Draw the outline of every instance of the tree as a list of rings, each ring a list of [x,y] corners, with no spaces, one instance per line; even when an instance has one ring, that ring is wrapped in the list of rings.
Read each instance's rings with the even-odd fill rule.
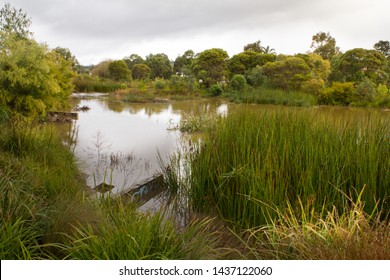
[[[70,63],[64,59],[54,51],[49,51],[45,45],[41,45],[32,39],[22,38],[16,33],[8,33],[0,32],[1,43],[0,58],[0,103],[10,108],[14,113],[18,113],[30,117],[35,117],[40,115],[44,115],[47,109],[58,107],[63,99],[72,92],[73,88],[72,82],[74,74]]]
[[[198,78],[203,80],[203,84],[208,87],[221,81],[224,80],[227,66],[227,60],[229,57],[226,51],[216,48],[206,50],[201,53],[197,55],[195,62],[194,70]]]
[[[383,54],[378,52],[374,50],[368,50],[360,48],[356,48],[348,51],[342,55],[338,58],[337,63],[333,63],[331,76],[333,81],[346,82],[361,83],[366,77],[372,81],[377,85],[382,84],[386,84],[389,78],[388,74],[386,72],[388,62]]]
[[[53,51],[59,54],[61,57],[70,62],[74,71],[79,72],[80,70],[80,65],[77,59],[71,52],[69,49],[60,47],[56,47]]]
[[[116,61],[112,61],[108,66],[109,73],[111,78],[114,80],[119,81],[129,81],[131,78],[131,72],[127,66],[127,64],[122,60],[118,60]]]
[[[193,74],[192,68],[193,60],[194,62],[195,53],[191,50],[187,50],[182,56],[178,56],[176,59],[174,63],[173,69],[174,73],[181,75],[189,76]]]
[[[167,55],[162,53],[158,54],[151,54],[146,57],[145,64],[148,65],[151,70],[151,77],[152,79],[159,78],[169,79],[173,72],[171,63]]]
[[[133,79],[140,80],[145,80],[149,78],[150,77],[151,69],[145,64],[135,64],[132,69],[132,75]]]
[[[234,90],[239,91],[244,89],[247,84],[246,78],[243,76],[245,75],[237,74],[233,76],[230,82],[230,87]]]
[[[127,65],[130,70],[133,70],[133,66],[137,64],[143,64],[145,63],[144,59],[140,56],[136,54],[132,54],[128,57],[126,57],[123,59]]]
[[[276,57],[274,54],[262,54],[257,52],[249,51],[245,51],[243,52],[235,55],[231,58],[229,59],[228,64],[228,69],[232,77],[235,74],[244,74],[248,71],[256,67],[257,66],[262,66],[266,64],[267,62],[271,62],[275,61]]]
[[[385,41],[381,40],[375,44],[374,45],[374,49],[380,53],[382,53],[386,58],[390,60],[390,45],[389,41]]]
[[[339,47],[336,46],[336,40],[331,36],[329,32],[328,33],[322,32],[318,32],[317,34],[313,35],[312,40],[311,48],[315,49],[314,50],[313,52],[319,54],[323,59],[330,60],[332,59],[332,57],[340,52]]]
[[[261,42],[259,39],[258,41],[251,43],[250,43],[245,46],[244,47],[244,51],[251,51],[259,53],[263,53],[264,51],[262,45],[261,47]]]
[[[305,62],[302,58],[290,56],[288,56],[281,59],[271,63],[268,63],[262,67],[265,74],[269,79],[274,86],[283,88],[284,89],[298,89],[302,86],[303,82],[308,81],[311,77],[311,70],[309,66]]]
[[[0,13],[0,30],[3,35],[7,33],[12,33],[16,36],[20,38],[28,38],[33,35],[29,30],[31,23],[31,19],[27,17],[26,13],[25,13],[20,9],[18,10],[12,7],[7,3],[1,8]]]
[[[92,68],[91,73],[92,75],[97,76],[100,78],[108,78],[110,77],[109,68],[108,70],[109,64],[113,61],[109,60],[105,60],[107,61],[103,61],[96,65]]]

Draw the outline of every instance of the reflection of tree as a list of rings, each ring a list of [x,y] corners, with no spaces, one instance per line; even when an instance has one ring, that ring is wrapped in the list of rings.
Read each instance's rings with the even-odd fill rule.
[[[123,103],[124,102],[119,102],[108,100],[104,100],[104,102],[109,110],[113,111],[114,112],[120,113],[124,110],[125,106]]]
[[[143,112],[150,117],[155,114],[159,114],[169,109],[169,104],[167,103],[146,103],[144,104],[126,104],[128,109],[131,114],[137,114],[141,112]]]
[[[173,102],[172,104],[172,108],[174,113],[180,114],[184,113],[190,115],[198,116],[198,115],[215,113],[217,110],[217,108],[222,104],[218,101],[202,100],[193,100],[189,101],[181,101]]]

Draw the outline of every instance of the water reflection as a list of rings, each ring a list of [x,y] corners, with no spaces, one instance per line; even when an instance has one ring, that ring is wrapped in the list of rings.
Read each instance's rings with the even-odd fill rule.
[[[120,102],[104,97],[76,99],[74,106],[87,106],[91,109],[86,112],[79,112],[78,119],[73,126],[77,133],[77,142],[74,152],[80,163],[80,167],[87,176],[87,184],[92,188],[104,182],[116,186],[111,192],[116,193],[132,187],[135,183],[152,176],[161,170],[160,159],[166,162],[180,148],[183,137],[179,131],[168,129],[179,124],[183,114],[197,115],[211,112],[223,114],[227,111],[227,105],[206,101],[179,101],[170,103],[132,104]]]

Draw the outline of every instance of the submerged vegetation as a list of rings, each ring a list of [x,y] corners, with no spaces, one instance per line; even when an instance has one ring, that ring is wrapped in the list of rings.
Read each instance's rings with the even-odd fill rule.
[[[220,258],[265,259],[390,259],[389,215],[390,125],[388,113],[371,109],[342,110],[335,108],[309,107],[318,104],[388,107],[390,103],[389,86],[389,45],[387,41],[378,41],[373,50],[355,49],[341,53],[329,33],[320,32],[313,37],[313,52],[291,56],[277,54],[271,49],[262,47],[259,41],[245,46],[243,52],[230,58],[223,49],[210,49],[197,54],[189,50],[173,62],[164,54],[151,54],[144,59],[135,54],[118,61],[106,61],[91,67],[81,67],[69,50],[59,47],[52,50],[34,40],[29,29],[31,21],[23,12],[6,4],[0,11],[0,259],[213,259]],[[271,106],[261,110],[257,107],[240,109],[240,105],[226,116],[203,115],[199,118],[188,116],[182,119],[179,128],[182,132],[202,132],[202,138],[184,154],[178,153],[169,166],[163,166],[165,184],[171,195],[171,204],[156,213],[138,212],[137,205],[126,199],[109,195],[97,197],[91,194],[78,167],[71,148],[64,143],[75,144],[70,132],[66,142],[54,127],[44,122],[47,111],[63,108],[73,89],[84,92],[107,91],[127,102],[148,102],[170,98],[214,97],[227,99],[236,103],[287,105],[311,108]],[[179,212],[185,216],[185,222],[174,218]]]

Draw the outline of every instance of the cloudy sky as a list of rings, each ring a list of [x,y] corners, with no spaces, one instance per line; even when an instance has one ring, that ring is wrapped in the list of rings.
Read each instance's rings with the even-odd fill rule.
[[[144,57],[151,53],[166,53],[172,60],[189,49],[199,52],[211,48],[221,48],[227,51],[230,56],[240,52],[246,44],[260,40],[263,46],[269,46],[275,49],[277,53],[290,54],[309,51],[312,36],[320,31],[329,32],[336,40],[338,46],[344,51],[357,47],[370,48],[380,40],[390,40],[390,0],[384,0],[0,0],[1,7],[7,2],[17,9],[21,8],[32,20],[31,28],[37,41],[46,43],[51,47],[59,46],[69,48],[83,65],[96,64],[106,59],[120,59],[134,53]]]

